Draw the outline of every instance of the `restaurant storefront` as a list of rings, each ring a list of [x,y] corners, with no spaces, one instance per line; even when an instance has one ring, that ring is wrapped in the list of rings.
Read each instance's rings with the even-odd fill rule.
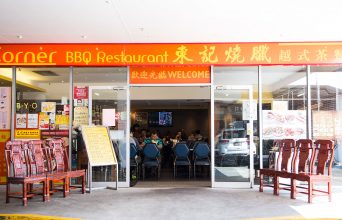
[[[75,135],[75,127],[81,125],[104,125],[105,109],[112,109],[115,125],[110,128],[113,140],[120,150],[119,179],[119,187],[129,187],[129,148],[130,128],[138,121],[146,123],[148,115],[131,109],[131,102],[145,100],[165,100],[164,104],[173,100],[195,100],[199,103],[208,100],[207,114],[208,122],[202,122],[195,125],[206,124],[201,129],[207,131],[207,138],[211,148],[211,187],[252,187],[254,182],[255,170],[268,165],[268,155],[275,140],[286,138],[318,138],[335,140],[336,150],[335,162],[342,162],[342,67],[342,42],[313,42],[311,43],[217,43],[173,44],[0,44],[0,152],[4,153],[4,145],[7,140],[22,139],[45,139],[53,137],[65,138],[72,147],[79,141]],[[248,150],[241,155],[232,157],[228,144],[235,134],[241,133],[247,138]],[[112,175],[106,168],[93,168],[93,182],[99,186],[109,185],[115,181]],[[81,168],[87,165],[86,159],[79,148],[69,147],[72,166]],[[0,183],[6,182],[6,168],[4,156],[0,156]],[[174,120],[178,119],[174,111]],[[241,150],[241,144],[235,148]]]

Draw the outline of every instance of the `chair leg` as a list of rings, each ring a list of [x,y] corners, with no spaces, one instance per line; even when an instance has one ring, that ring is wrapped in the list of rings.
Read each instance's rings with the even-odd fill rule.
[[[196,172],[195,163],[194,166],[194,178],[196,181]]]
[[[158,181],[160,179],[161,167],[161,165],[158,165]]]
[[[86,188],[86,176],[84,175],[82,175],[82,194],[85,194]]]
[[[145,166],[143,165],[142,167],[143,171],[142,169],[143,175],[143,182],[145,179]]]
[[[42,193],[43,197],[43,202],[47,201],[46,200],[46,180],[42,182],[43,184],[43,195]]]
[[[311,181],[309,181],[308,184],[308,203],[312,203],[312,197],[313,189],[313,185]]]
[[[264,175],[260,173],[259,186],[259,192],[263,192],[263,183],[264,183],[263,179]]]
[[[296,187],[296,180],[293,178],[291,178],[291,199],[296,199],[297,188]]]
[[[10,196],[10,185],[9,181],[7,181],[6,186],[6,203],[9,203],[10,201],[9,194]]]
[[[274,186],[274,190],[273,194],[275,195],[279,195],[279,177],[275,175],[273,176]]]
[[[45,191],[46,195],[46,201],[49,201],[50,199],[50,180],[47,180],[46,182],[46,186],[44,187],[46,187]]]
[[[174,180],[176,177],[176,167],[174,163]]]
[[[331,187],[331,182],[329,179],[328,184],[328,197],[330,203],[332,200]]]
[[[22,198],[23,206],[27,206],[27,183],[23,183],[23,193]]]
[[[189,180],[190,180],[191,172],[191,166],[189,164],[189,172],[188,170],[189,175],[187,176],[189,176]]]

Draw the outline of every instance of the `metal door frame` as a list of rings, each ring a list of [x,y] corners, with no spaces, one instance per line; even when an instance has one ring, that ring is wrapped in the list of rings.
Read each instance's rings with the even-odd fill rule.
[[[215,141],[214,139],[215,135],[214,130],[215,114],[214,110],[215,98],[214,96],[216,88],[220,87],[220,88],[228,90],[248,90],[248,95],[249,105],[252,109],[253,99],[253,89],[252,85],[212,85],[211,88],[211,144],[211,187],[219,187],[242,188],[252,188],[254,184],[254,157],[252,148],[250,146],[250,163],[249,176],[250,182],[215,182]],[[249,135],[249,139],[250,143],[253,143],[253,119],[252,115],[253,113],[250,108],[250,116],[249,120],[250,128],[252,135]]]
[[[129,114],[130,110],[129,93],[129,91],[128,86],[89,86],[89,101],[88,106],[89,104],[88,113],[88,121],[90,126],[92,123],[92,110],[93,106],[92,102],[93,100],[93,96],[92,94],[93,90],[125,90],[126,92],[126,138],[125,136],[126,142],[126,181],[124,182],[118,182],[118,186],[116,186],[115,182],[91,182],[95,189],[96,188],[107,188],[110,183],[110,188],[112,188],[112,184],[114,184],[113,187],[129,187],[130,162],[129,159],[129,140],[130,128],[129,130],[130,120]]]

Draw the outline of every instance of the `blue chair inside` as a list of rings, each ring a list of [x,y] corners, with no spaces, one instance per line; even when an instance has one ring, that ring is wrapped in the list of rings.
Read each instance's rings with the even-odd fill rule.
[[[195,159],[199,160],[204,159],[210,158],[209,157],[210,150],[208,144],[205,142],[200,142],[198,143],[197,143],[194,149]]]
[[[133,159],[134,159],[137,154],[138,154],[138,150],[136,146],[132,143],[130,143],[130,158]]]
[[[176,167],[179,166],[188,166],[189,168],[189,180],[190,178],[191,168],[191,163],[188,157],[189,153],[190,152],[187,144],[185,143],[187,142],[181,142],[176,144],[173,150],[174,150],[175,157],[174,164],[174,178],[176,177],[177,171]]]
[[[189,149],[186,143],[177,143],[174,148],[175,157],[175,161],[177,164],[177,161],[185,161],[189,162],[188,156],[189,154]],[[185,164],[183,165],[187,165],[189,164]]]
[[[209,145],[205,142],[199,142],[195,145],[194,152],[194,176],[196,179],[196,166],[210,166],[210,156],[209,158],[210,150]]]
[[[160,166],[158,158],[160,154],[159,150],[156,145],[157,144],[151,143],[147,143],[144,147],[143,152],[144,156],[144,160],[142,165],[143,169],[143,180],[145,177],[145,167],[156,167],[156,168],[158,171],[157,179],[159,179],[160,173]]]

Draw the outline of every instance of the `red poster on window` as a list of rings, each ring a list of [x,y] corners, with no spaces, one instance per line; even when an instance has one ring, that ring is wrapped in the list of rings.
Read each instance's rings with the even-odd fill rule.
[[[88,87],[86,86],[82,87],[78,86],[75,86],[74,89],[74,99],[88,99]]]

